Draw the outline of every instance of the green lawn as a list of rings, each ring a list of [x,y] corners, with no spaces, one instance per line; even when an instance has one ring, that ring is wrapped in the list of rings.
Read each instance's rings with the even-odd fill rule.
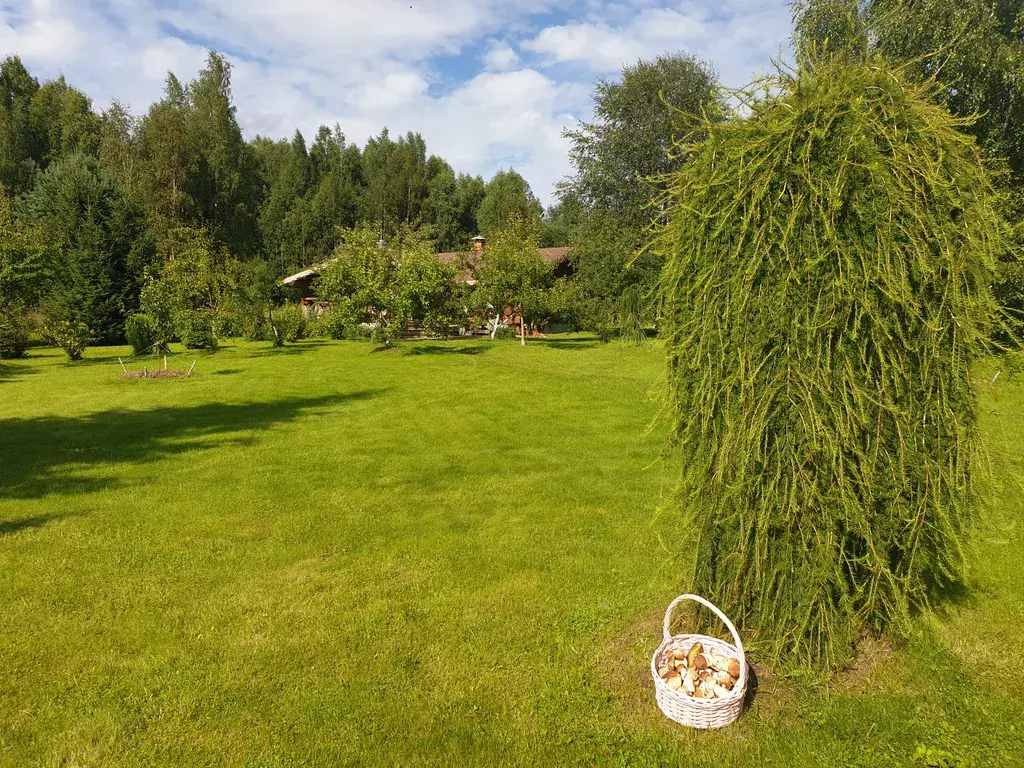
[[[404,343],[394,351],[374,352],[370,343],[309,341],[283,349],[241,342],[199,359],[194,379],[122,382],[114,348],[91,349],[77,365],[51,350],[35,350],[28,360],[0,363],[0,766],[449,764],[772,765],[1024,765],[1024,569],[1021,565],[1024,383],[984,371],[982,414],[1000,486],[977,539],[978,565],[969,592],[920,621],[921,634],[901,650],[871,642],[855,668],[827,688],[782,678],[762,668],[752,707],[734,727],[711,733],[689,731],[665,721],[657,710],[647,667],[664,607],[683,587],[673,552],[686,545],[671,514],[654,521],[675,473],[660,460],[663,430],[653,427],[663,360],[658,349],[627,349],[574,337],[520,346],[515,342]]]

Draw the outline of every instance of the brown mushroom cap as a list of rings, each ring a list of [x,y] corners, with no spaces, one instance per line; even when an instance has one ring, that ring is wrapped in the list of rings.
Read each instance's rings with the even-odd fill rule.
[[[736,659],[730,659],[728,666],[728,671],[731,677],[738,679],[740,675],[741,669],[740,662]]]

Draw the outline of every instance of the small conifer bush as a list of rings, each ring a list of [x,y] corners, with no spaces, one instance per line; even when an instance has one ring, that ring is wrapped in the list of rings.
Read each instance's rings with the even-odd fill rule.
[[[300,306],[296,304],[286,304],[272,312],[271,323],[274,335],[275,344],[279,346],[285,342],[294,343],[306,337],[308,322]]]
[[[181,341],[187,349],[197,349],[216,350],[219,344],[214,319],[210,312],[204,310],[186,309],[178,312],[174,318],[174,323],[177,334]]]
[[[83,322],[76,320],[51,320],[46,323],[43,332],[44,336],[54,344],[62,349],[70,361],[78,361],[82,359],[85,350],[95,337],[95,333]]]
[[[29,335],[27,322],[20,313],[0,307],[0,359],[11,359],[24,357],[28,346]]]
[[[125,338],[131,346],[134,354],[138,355],[153,351],[153,348],[157,341],[156,336],[155,324],[149,316],[143,313],[137,313],[128,317],[125,323]]]
[[[654,245],[667,258],[661,285],[662,329],[667,341],[673,436],[683,467],[677,499],[691,528],[692,581],[686,589],[706,595],[746,628],[763,658],[826,671],[844,663],[858,634],[866,630],[905,634],[914,610],[964,577],[965,547],[974,517],[978,440],[970,364],[984,352],[996,307],[990,294],[995,258],[1003,246],[993,192],[973,139],[958,130],[963,124],[930,99],[929,85],[913,84],[878,62],[833,60],[779,75],[740,95],[749,110],[738,119],[708,121],[706,141],[688,149],[692,161],[670,180],[667,221]]]

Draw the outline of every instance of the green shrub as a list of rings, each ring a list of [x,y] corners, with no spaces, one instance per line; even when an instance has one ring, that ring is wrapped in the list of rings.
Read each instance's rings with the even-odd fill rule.
[[[601,342],[608,343],[614,338],[618,331],[618,309],[611,300],[591,297],[581,302],[579,311],[582,324],[585,328],[595,333]]]
[[[271,320],[271,324],[274,331],[275,345],[279,346],[285,342],[294,343],[305,337],[307,326],[307,320],[300,306],[296,304],[287,304],[273,311]]]
[[[23,316],[11,310],[0,309],[0,359],[11,359],[24,357],[28,346],[29,331],[27,322]]]
[[[346,327],[345,338],[352,340],[369,340],[373,338],[375,329],[364,323],[358,323]]]
[[[350,337],[350,329],[342,315],[328,311],[319,315],[309,322],[307,328],[307,336],[340,340]]]
[[[63,350],[70,360],[76,361],[81,359],[85,350],[95,334],[85,323],[75,320],[61,320],[57,321],[48,321],[44,326],[44,337]]]
[[[245,335],[243,319],[231,313],[217,314],[214,318],[214,329],[217,339],[244,337]]]
[[[156,275],[150,274],[140,294],[141,310],[151,321],[156,341],[164,345],[168,344],[177,337],[175,308],[176,302],[172,287],[168,282],[158,279]]]
[[[236,327],[240,335],[248,341],[265,341],[270,340],[273,335],[273,331],[265,312],[262,316],[253,314],[243,316],[236,318]]]
[[[215,350],[218,346],[214,319],[209,311],[199,310],[184,310],[176,313],[174,322],[177,335],[187,349],[198,349]]]
[[[151,351],[156,342],[156,334],[153,321],[148,315],[141,313],[130,315],[125,324],[125,337],[136,355],[143,354]]]
[[[879,61],[857,62],[810,63],[795,75],[778,75],[744,97],[749,116],[708,125],[709,139],[690,149],[690,163],[670,180],[668,218],[656,247],[666,257],[661,289],[674,437],[683,470],[677,498],[691,532],[683,539],[693,567],[685,589],[710,599],[750,632],[760,657],[824,671],[843,664],[860,632],[885,630],[906,636],[914,610],[964,578],[966,548],[976,511],[977,416],[970,366],[986,349],[996,306],[991,296],[995,259],[1005,247],[994,194],[974,140],[958,129],[965,124],[934,103],[927,85],[913,85]]]
[[[619,303],[619,322],[620,338],[623,343],[637,345],[646,340],[642,319],[643,309],[643,302],[640,289],[636,286],[629,286],[624,290]]]
[[[509,325],[502,325],[497,328],[493,338],[501,340],[510,340],[517,339],[519,336],[518,331]]]
[[[581,284],[574,279],[560,278],[555,281],[547,296],[550,322],[563,322],[574,332],[584,329],[587,325],[588,300],[583,292]]]
[[[244,338],[248,341],[268,341],[273,340],[274,336],[273,329],[268,319],[268,321],[261,325],[252,325],[245,331]]]

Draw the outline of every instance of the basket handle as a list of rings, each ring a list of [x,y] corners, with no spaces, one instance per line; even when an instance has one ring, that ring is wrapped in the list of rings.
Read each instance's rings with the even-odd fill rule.
[[[670,626],[671,618],[673,610],[684,601],[691,600],[696,602],[711,610],[724,624],[730,632],[735,642],[736,647],[739,654],[740,668],[739,684],[742,685],[745,681],[747,672],[744,652],[741,639],[735,627],[725,614],[717,607],[706,599],[694,594],[685,594],[676,598],[667,608],[663,625],[663,642],[668,642],[672,637]]]

